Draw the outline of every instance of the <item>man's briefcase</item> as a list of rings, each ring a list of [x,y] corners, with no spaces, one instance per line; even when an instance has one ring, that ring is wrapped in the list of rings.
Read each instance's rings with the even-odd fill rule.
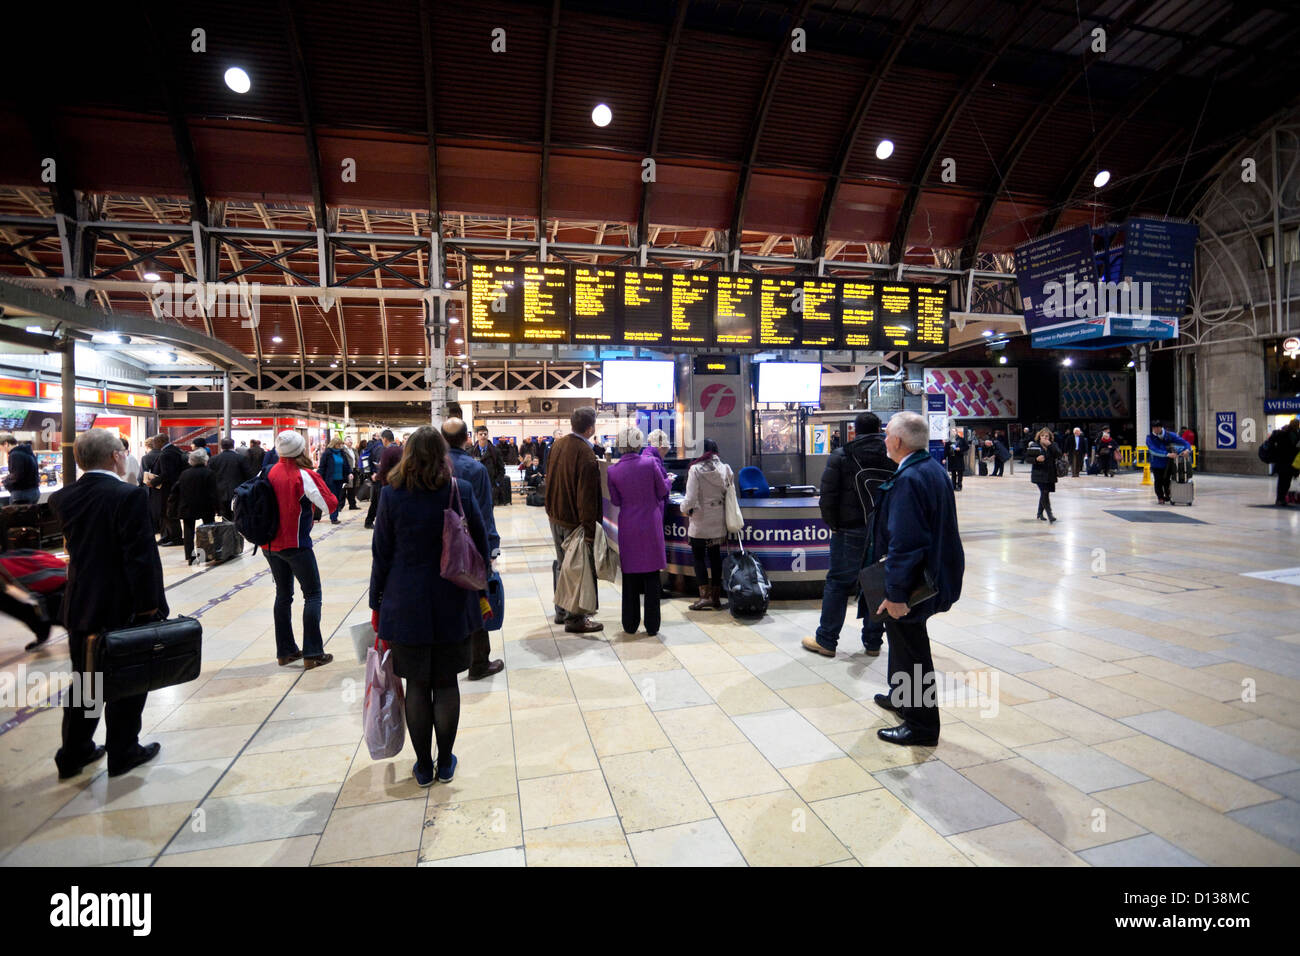
[[[91,637],[87,643],[87,673],[103,673],[103,701],[109,702],[188,682],[200,676],[202,627],[196,619],[182,616],[164,621],[119,629]]]

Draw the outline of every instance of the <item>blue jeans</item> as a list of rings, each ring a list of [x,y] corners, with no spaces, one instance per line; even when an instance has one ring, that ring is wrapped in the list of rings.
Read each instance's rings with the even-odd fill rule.
[[[833,532],[830,549],[830,566],[825,580],[820,621],[816,634],[817,642],[831,651],[836,648],[845,617],[849,600],[857,591],[858,575],[863,565],[867,549],[868,533],[866,528]],[[873,624],[864,616],[862,638],[865,649],[878,649],[882,644],[884,628],[883,623]]]
[[[276,593],[273,611],[277,657],[289,657],[297,653],[298,649],[293,632],[291,610],[294,592],[294,579],[298,581],[304,596],[303,624],[304,632],[302,651],[304,657],[313,658],[323,655],[323,641],[320,628],[322,601],[322,590],[317,562],[312,548],[296,548],[277,551],[264,551],[276,586]]]
[[[10,491],[10,504],[34,504],[39,503],[40,497],[40,492],[39,488],[30,488],[32,489],[14,490]]]
[[[340,507],[344,503],[343,483],[342,479],[335,480],[331,479],[326,481],[327,488],[335,497],[337,501],[337,505],[334,511],[330,513],[330,517],[331,521],[337,521]]]

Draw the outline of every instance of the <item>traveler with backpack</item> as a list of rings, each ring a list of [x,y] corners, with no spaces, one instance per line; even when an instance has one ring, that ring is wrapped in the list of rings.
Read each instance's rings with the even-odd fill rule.
[[[343,448],[342,439],[335,439],[322,451],[318,472],[323,477],[328,488],[341,506],[344,496],[344,488],[351,478],[351,468]],[[337,506],[330,516],[331,523],[336,525],[340,523],[338,515],[339,508]]]
[[[1285,427],[1275,430],[1260,447],[1259,452],[1261,460],[1274,466],[1277,481],[1276,488],[1275,505],[1279,507],[1288,507],[1287,496],[1291,485],[1297,474],[1295,466],[1297,456],[1300,452],[1300,417],[1292,419]]]
[[[233,439],[225,438],[220,441],[221,451],[210,460],[209,467],[216,476],[219,493],[219,514],[228,520],[232,518],[231,501],[235,489],[253,476],[256,472],[248,455],[235,451]]]
[[[1189,455],[1192,446],[1169,429],[1164,428],[1161,422],[1155,420],[1152,424],[1152,432],[1146,437],[1149,465],[1151,471],[1158,503],[1165,504],[1170,503],[1170,486],[1173,475],[1171,464],[1179,458]]]
[[[692,463],[688,472],[686,496],[681,506],[681,513],[688,518],[688,539],[692,549],[696,581],[699,588],[699,600],[688,606],[690,610],[722,609],[722,564],[721,547],[728,535],[725,516],[725,496],[727,487],[735,482],[732,469],[719,458],[717,443],[711,439],[703,439],[704,454]]]
[[[408,439],[404,454],[390,474],[387,487],[378,490],[383,499],[372,540],[372,569],[369,601],[375,633],[391,645],[393,672],[405,680],[405,717],[416,758],[412,773],[420,787],[453,780],[457,762],[453,750],[460,714],[460,694],[456,675],[471,667],[471,634],[484,628],[484,593],[466,589],[441,575],[446,513],[459,510],[484,569],[490,567],[487,532],[469,482],[453,476],[444,439],[432,426],[421,426]],[[436,739],[436,764],[432,751]]]
[[[177,512],[183,526],[183,542],[186,563],[193,563],[196,524],[212,524],[220,502],[220,496],[217,476],[208,466],[208,453],[201,449],[196,449],[188,455],[189,467],[181,473],[176,486]]]
[[[896,466],[887,454],[878,416],[870,412],[861,412],[855,418],[855,439],[831,454],[821,480],[820,508],[823,520],[831,529],[830,562],[822,595],[821,619],[815,636],[803,638],[802,645],[807,650],[829,657],[834,656],[850,598],[858,589],[858,576],[863,566],[867,550],[869,530],[879,496],[879,486],[894,474]],[[868,614],[863,617],[862,642],[867,656],[879,656],[884,636],[884,622],[871,622]]]
[[[281,667],[302,658],[305,670],[328,664],[334,657],[324,652],[320,627],[322,592],[319,570],[310,535],[315,518],[313,507],[323,514],[337,512],[337,500],[318,473],[312,470],[305,439],[296,431],[284,430],[277,437],[275,447],[278,459],[267,475],[247,484],[254,485],[260,480],[267,482],[274,494],[277,529],[269,542],[264,545],[264,552],[276,586],[274,617],[277,660]],[[291,610],[295,579],[303,592],[303,645],[300,651],[293,633]],[[237,527],[239,523],[239,498],[237,494]],[[239,529],[257,544],[257,538]]]

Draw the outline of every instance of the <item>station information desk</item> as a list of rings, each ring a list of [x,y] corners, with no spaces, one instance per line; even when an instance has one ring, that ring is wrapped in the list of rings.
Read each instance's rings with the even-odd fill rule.
[[[740,535],[745,547],[759,558],[773,584],[775,596],[819,595],[829,566],[831,531],[821,518],[818,497],[763,498],[741,497],[740,503],[745,526]],[[694,564],[687,531],[689,521],[681,512],[682,494],[672,494],[665,507],[664,528],[668,575],[690,578],[694,576]],[[610,502],[602,464],[603,522],[606,534],[617,550],[619,509]],[[733,535],[724,551],[737,549]]]

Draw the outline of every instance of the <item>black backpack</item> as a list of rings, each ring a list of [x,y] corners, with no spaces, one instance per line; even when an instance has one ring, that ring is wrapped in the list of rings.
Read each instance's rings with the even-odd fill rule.
[[[1267,439],[1261,443],[1258,449],[1258,456],[1262,463],[1269,464],[1274,464],[1275,448],[1274,436],[1272,435]]]
[[[266,476],[259,475],[237,487],[233,495],[233,512],[234,524],[242,537],[257,546],[268,545],[278,533],[279,517],[278,503],[274,489]]]
[[[878,468],[870,468],[862,466],[845,451],[844,458],[855,470],[852,479],[853,486],[859,498],[865,520],[869,521],[879,503],[881,496],[880,486],[894,476],[894,471]]]

